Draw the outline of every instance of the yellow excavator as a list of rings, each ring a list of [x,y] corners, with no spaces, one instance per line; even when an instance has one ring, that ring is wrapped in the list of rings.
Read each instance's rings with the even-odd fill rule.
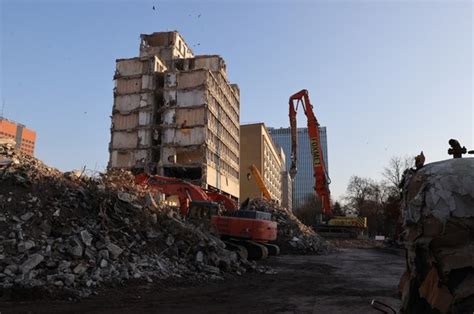
[[[264,180],[257,167],[253,164],[249,166],[249,168],[250,172],[258,186],[263,196],[266,200],[271,200],[271,196],[265,184]],[[250,179],[250,176],[248,176],[248,179]]]

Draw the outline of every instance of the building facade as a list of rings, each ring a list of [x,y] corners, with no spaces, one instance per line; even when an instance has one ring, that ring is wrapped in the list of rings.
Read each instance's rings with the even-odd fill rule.
[[[297,167],[298,171],[296,176],[293,180],[292,189],[292,208],[295,209],[302,206],[307,196],[315,193],[314,188],[315,180],[314,182],[312,159],[309,137],[307,128],[298,128],[297,132],[298,140],[297,154],[298,162]],[[281,147],[282,147],[286,155],[291,157],[291,137],[290,128],[269,128],[269,132],[274,142]],[[327,131],[326,127],[319,127],[322,152],[328,174],[329,174]],[[291,163],[291,158],[288,157],[286,161],[286,171],[289,171]]]
[[[237,85],[228,83],[225,61],[219,56],[215,55],[194,56],[190,48],[178,32],[160,32],[141,36],[139,57],[127,59],[117,59],[116,64],[114,98],[111,133],[109,168],[121,168],[186,179],[205,188],[217,190],[235,199],[239,198],[239,133],[240,93]]]
[[[272,199],[280,203],[282,202],[282,172],[284,171],[285,159],[284,151],[275,145],[267,129],[263,123],[240,125],[240,132],[241,146],[240,153],[240,171],[241,175],[240,190],[240,195],[242,202],[247,198],[253,198],[262,197],[262,194],[254,178],[247,175],[250,171],[249,168],[252,164],[256,166],[264,180],[266,186],[270,193]]]
[[[0,117],[0,138],[6,138],[14,140],[16,144],[16,148],[22,152],[31,156],[34,156],[36,137],[36,132],[28,128],[21,124]]]

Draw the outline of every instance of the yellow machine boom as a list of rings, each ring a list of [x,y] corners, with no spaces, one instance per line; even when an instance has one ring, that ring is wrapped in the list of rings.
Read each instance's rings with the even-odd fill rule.
[[[269,192],[264,182],[264,180],[256,166],[253,163],[249,168],[251,172],[253,177],[254,177],[258,187],[263,195],[264,198],[268,200],[271,200],[271,197]]]

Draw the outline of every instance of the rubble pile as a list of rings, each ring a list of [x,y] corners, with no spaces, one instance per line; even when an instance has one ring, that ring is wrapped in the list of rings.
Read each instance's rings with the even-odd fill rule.
[[[402,313],[471,313],[474,306],[474,158],[459,158],[429,164],[418,170],[411,170],[407,173],[403,188],[403,196],[402,209],[405,227],[404,240],[407,251],[407,269],[400,282],[400,288],[402,295]]]
[[[25,288],[42,289],[50,296],[65,295],[73,297],[85,297],[96,292],[98,287],[108,282],[123,282],[132,278],[150,281],[156,279],[191,276],[200,279],[221,279],[226,272],[240,274],[248,270],[266,271],[241,258],[235,253],[226,249],[224,243],[201,226],[182,221],[171,208],[156,204],[154,197],[147,190],[134,184],[132,175],[128,172],[118,171],[91,177],[85,176],[80,172],[63,173],[47,166],[38,160],[15,151],[13,144],[2,142],[0,146],[0,288],[3,293]]]
[[[298,253],[326,253],[329,251],[330,247],[329,243],[315,232],[312,228],[304,224],[289,210],[278,205],[277,203],[258,198],[251,200],[248,206],[248,209],[262,211],[271,213],[278,224],[278,234],[276,243],[280,248],[283,253],[289,253],[293,252]]]

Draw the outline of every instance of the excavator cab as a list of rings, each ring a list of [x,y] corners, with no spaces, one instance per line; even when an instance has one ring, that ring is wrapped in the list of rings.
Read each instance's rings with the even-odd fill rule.
[[[189,209],[188,211],[187,218],[194,219],[206,220],[210,220],[212,215],[217,215],[219,214],[221,209],[219,204],[215,202],[207,201],[191,201],[189,205]]]

